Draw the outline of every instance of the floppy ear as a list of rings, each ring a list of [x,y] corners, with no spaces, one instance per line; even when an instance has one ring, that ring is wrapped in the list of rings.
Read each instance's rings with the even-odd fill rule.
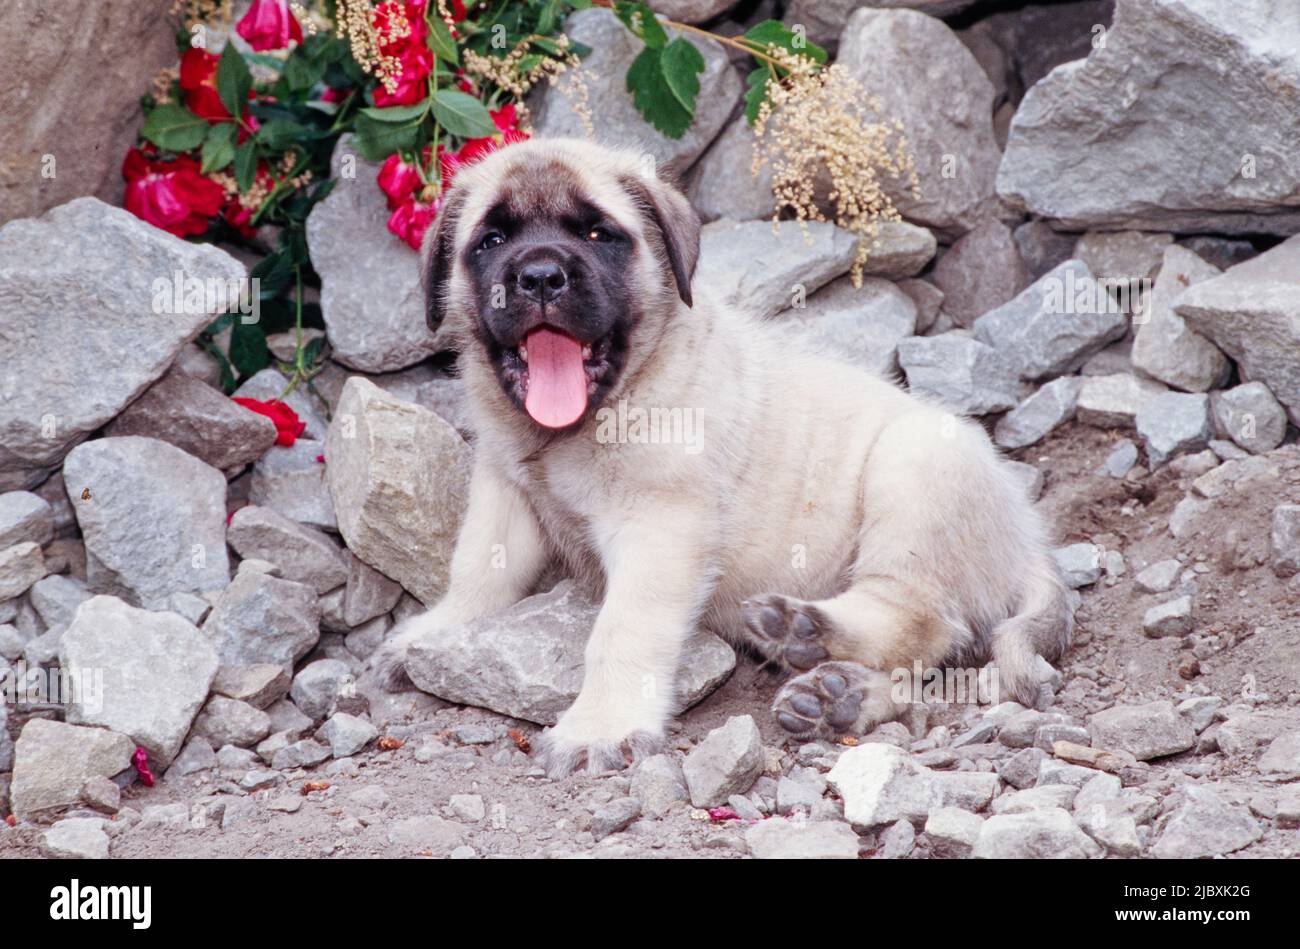
[[[427,232],[423,243],[420,276],[425,296],[426,321],[431,331],[436,332],[446,315],[445,288],[453,267],[455,250],[454,241],[459,214],[464,203],[464,192],[452,190],[447,196],[432,226]]]
[[[645,218],[659,233],[682,300],[688,307],[692,305],[691,283],[699,255],[701,223],[696,213],[682,193],[675,187],[657,178],[649,178],[629,175],[622,178],[620,182]]]

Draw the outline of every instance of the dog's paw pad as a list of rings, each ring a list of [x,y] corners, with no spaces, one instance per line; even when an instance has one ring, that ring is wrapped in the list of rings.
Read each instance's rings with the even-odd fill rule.
[[[772,710],[779,725],[796,737],[828,737],[860,731],[872,673],[862,665],[846,662],[828,662],[792,679],[781,688],[773,701]]]
[[[778,663],[784,668],[809,670],[829,657],[829,652],[822,642],[829,630],[830,622],[817,608],[805,602],[779,594],[765,594],[745,601],[742,608],[750,642],[765,658]]]

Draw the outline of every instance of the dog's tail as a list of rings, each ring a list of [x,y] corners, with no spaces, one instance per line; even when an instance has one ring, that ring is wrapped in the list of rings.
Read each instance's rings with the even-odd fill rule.
[[[1051,556],[1044,550],[1036,559],[1026,583],[1020,611],[994,627],[992,651],[998,667],[999,685],[1004,694],[1030,708],[1037,707],[1044,676],[1039,658],[1054,664],[1063,654],[1072,639],[1074,619],[1068,591]]]

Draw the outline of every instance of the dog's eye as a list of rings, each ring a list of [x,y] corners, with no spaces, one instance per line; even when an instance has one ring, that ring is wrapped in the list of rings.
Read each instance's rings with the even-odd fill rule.
[[[505,239],[501,232],[493,231],[485,235],[479,243],[477,249],[481,251],[490,249],[504,243]]]
[[[587,231],[585,236],[587,241],[598,242],[607,242],[614,239],[613,234],[606,228],[599,226],[594,226]]]

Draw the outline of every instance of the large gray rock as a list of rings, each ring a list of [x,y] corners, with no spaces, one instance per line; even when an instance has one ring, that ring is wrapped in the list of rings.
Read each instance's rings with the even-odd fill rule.
[[[991,801],[998,787],[998,775],[991,773],[931,771],[919,765],[902,748],[881,742],[871,742],[851,748],[842,754],[826,777],[829,784],[843,800],[845,817],[854,827],[869,828],[901,820],[922,826],[931,812],[942,807],[958,807],[971,811],[982,809]]]
[[[1095,231],[1084,234],[1077,242],[1072,256],[1083,261],[1097,280],[1118,283],[1130,283],[1152,278],[1161,267],[1164,254],[1174,237],[1167,233],[1150,233],[1134,231]]]
[[[731,122],[699,161],[692,171],[687,196],[702,220],[707,222],[719,219],[742,221],[771,218],[776,207],[772,188],[774,175],[770,163],[763,163],[755,176],[753,169],[755,135],[744,117],[740,116]]]
[[[1228,438],[1239,447],[1255,454],[1267,453],[1278,447],[1285,438],[1287,427],[1286,412],[1263,382],[1250,382],[1227,390],[1212,392],[1210,398],[1212,421],[1217,435]]]
[[[745,830],[745,841],[752,856],[758,859],[802,860],[807,859],[858,859],[859,838],[850,825],[842,821],[778,820],[763,820],[753,824]]]
[[[378,165],[365,161],[353,152],[346,136],[336,145],[330,168],[336,184],[330,194],[311,211],[306,230],[313,265],[321,277],[320,304],[333,359],[364,372],[390,372],[417,363],[436,351],[435,337],[426,322],[419,278],[419,255],[386,228],[389,215],[383,192],[377,187]],[[345,177],[340,172],[344,161],[349,161],[354,173]]]
[[[916,10],[934,17],[947,16],[958,13],[973,5],[978,0],[792,0],[787,9],[785,23],[804,27],[810,40],[820,45],[834,49],[851,14],[859,8],[900,8]]]
[[[23,542],[0,550],[0,601],[7,600],[20,596],[48,573],[41,547],[32,542]]]
[[[231,519],[227,531],[228,544],[243,558],[256,558],[276,564],[282,578],[310,585],[317,593],[325,593],[345,583],[349,576],[348,560],[336,542],[322,532],[295,522],[267,508],[250,505],[237,511]]]
[[[1157,826],[1159,837],[1150,851],[1158,859],[1192,859],[1213,857],[1243,849],[1262,837],[1263,830],[1246,807],[1227,803],[1214,787],[1185,784],[1178,790],[1181,801],[1161,819]]]
[[[693,749],[686,755],[682,768],[692,804],[700,809],[723,805],[733,794],[746,794],[763,771],[764,757],[761,736],[752,718],[745,715],[730,717],[725,724],[714,729]]]
[[[39,495],[25,491],[0,492],[0,550],[24,542],[32,542],[43,546],[53,538],[54,520],[51,505]]]
[[[1038,442],[1057,427],[1074,417],[1079,393],[1083,383],[1079,377],[1063,376],[1046,383],[999,420],[994,430],[994,441],[1001,447],[1008,449],[1021,448]]]
[[[292,447],[274,446],[254,464],[249,484],[249,502],[271,510],[291,520],[318,528],[337,530],[338,524],[333,501],[328,485],[324,460],[325,442],[299,438]]]
[[[397,582],[429,606],[446,590],[453,547],[468,496],[471,450],[459,434],[432,411],[394,397],[361,377],[353,377],[344,385],[326,441],[326,475],[339,519],[339,529],[352,553]]]
[[[894,283],[880,278],[866,278],[860,288],[855,288],[850,278],[843,276],[807,299],[805,307],[788,309],[777,318],[782,328],[802,344],[861,366],[881,376],[894,377],[898,370],[897,351],[899,342],[911,336],[916,328],[917,309],[914,301]]]
[[[654,11],[674,21],[693,24],[702,23],[726,11],[737,4],[738,0],[650,0],[649,5]]]
[[[1080,829],[1067,811],[1059,807],[1047,807],[1020,813],[996,815],[989,818],[982,825],[971,854],[976,859],[1078,859],[1101,856],[1102,848]]]
[[[582,680],[584,649],[599,609],[566,580],[549,592],[529,597],[506,611],[438,632],[428,640],[414,644],[407,657],[406,672],[419,688],[450,701],[489,708],[497,712],[541,724],[554,724],[577,696]],[[702,700],[726,679],[736,664],[733,649],[713,634],[701,631],[687,641],[678,671],[678,709],[685,709]]]
[[[979,317],[1011,300],[1024,289],[1029,281],[1028,273],[1011,230],[999,221],[987,219],[958,240],[938,259],[933,272],[934,283],[944,294],[943,309],[958,325],[968,327]]]
[[[348,570],[342,608],[343,623],[350,629],[358,627],[392,610],[403,594],[401,586],[350,553],[345,551]]]
[[[169,368],[179,351],[218,315],[202,306],[172,312],[156,303],[159,282],[170,288],[178,274],[186,281],[218,281],[223,290],[246,276],[242,264],[212,245],[185,242],[95,198],[79,198],[36,219],[13,220],[0,228],[0,489],[34,487],[61,461],[71,447],[108,422]]]
[[[201,628],[216,649],[222,665],[236,666],[271,664],[289,668],[319,641],[320,609],[315,591],[309,586],[251,570],[242,569],[222,593]]]
[[[149,752],[151,759],[164,769],[179,751],[193,721],[205,699],[218,667],[217,653],[195,626],[174,613],[140,611],[110,596],[97,596],[79,607],[60,644],[61,668],[75,677],[93,677],[97,688],[77,695],[67,708],[67,719],[72,724],[97,725],[128,736]]]
[[[1243,381],[1262,381],[1286,409],[1292,422],[1300,425],[1300,360],[1295,359],[1300,347],[1300,299],[1294,291],[1300,268],[1300,233],[1259,256],[1231,268],[1221,275],[1191,287],[1176,301],[1175,310],[1191,328],[1205,336],[1236,361]],[[1300,154],[1292,150],[1292,158]]]
[[[1071,260],[1054,269],[1007,303],[974,321],[975,337],[1019,363],[1022,379],[1035,380],[1064,373],[1076,368],[1089,356],[1125,334],[1128,324],[1126,317],[1081,261]]]
[[[1135,415],[1135,425],[1138,433],[1144,440],[1150,466],[1154,469],[1176,454],[1204,448],[1212,435],[1208,395],[1170,392],[1160,395],[1146,402]]]
[[[705,71],[700,75],[695,117],[682,137],[674,140],[660,133],[638,113],[623,78],[629,66],[644,46],[608,9],[591,9],[574,13],[565,22],[564,32],[573,41],[593,48],[574,75],[588,87],[587,106],[598,142],[637,149],[653,156],[660,172],[683,174],[719,134],[743,92],[741,80],[720,44],[687,37],[705,59]],[[579,113],[573,93],[561,84],[540,89],[532,104],[535,132],[544,137],[566,136],[583,138],[588,136],[588,126]]]
[[[896,184],[891,188],[896,205],[906,219],[951,233],[963,233],[998,209],[994,189],[1000,155],[991,120],[995,89],[980,64],[952,30],[939,20],[911,10],[876,10],[861,8],[852,14],[843,30],[837,61],[879,102],[885,120],[901,120],[921,187],[919,200],[910,193],[910,185]]]
[[[53,859],[107,859],[109,852],[109,838],[103,829],[103,820],[98,818],[69,818],[57,821],[40,836],[39,849],[42,856]]]
[[[1017,404],[1019,393],[1017,364],[1002,352],[979,341],[964,331],[954,331],[930,337],[914,337],[902,340],[898,345],[898,359],[911,391],[931,397],[957,412],[980,415],[1008,410]]]
[[[220,472],[177,447],[153,438],[125,436],[90,441],[69,452],[63,471],[84,538],[87,555],[87,583],[91,590],[120,596],[148,609],[164,609],[171,595],[180,591],[198,594],[223,589],[230,577],[225,539],[226,479]]]
[[[1076,417],[1080,422],[1102,428],[1134,428],[1137,413],[1150,401],[1169,391],[1161,384],[1129,373],[1118,373],[1111,375],[1085,376],[1076,401]]]
[[[770,221],[739,222],[720,220],[704,226],[701,236],[701,255],[693,285],[709,290],[716,299],[762,317],[771,316],[810,296],[836,278],[848,273],[855,258],[858,238],[849,231],[822,222],[807,222],[807,237],[796,222],[785,222],[775,229]],[[867,260],[865,274],[895,278],[916,275],[934,255],[936,239],[926,230],[899,222],[882,223],[878,243]]]
[[[1192,392],[1204,392],[1222,385],[1231,373],[1231,366],[1221,350],[1206,338],[1188,327],[1185,320],[1175,312],[1174,306],[1188,287],[1217,276],[1221,271],[1184,247],[1172,245],[1165,248],[1159,276],[1140,314],[1134,317],[1135,333],[1131,355],[1133,365],[1146,374],[1177,389]]]
[[[251,747],[267,737],[271,729],[271,720],[267,713],[246,702],[221,695],[212,695],[194,721],[193,734],[208,739],[214,747]]]
[[[1088,724],[1093,747],[1114,751],[1126,752],[1143,761],[1179,753],[1194,747],[1197,734],[1169,701],[1159,701],[1140,706],[1120,705],[1095,713]]]
[[[1223,233],[1293,233],[1300,224],[1300,152],[1296,148],[1300,119],[1283,90],[1300,90],[1300,63],[1292,53],[1300,42],[1300,16],[1285,3],[1224,4],[1218,0],[1120,0],[1104,45],[1095,45],[1087,59],[1060,65],[1028,92],[1014,118],[998,177],[998,193],[1016,206],[1069,226]],[[1159,173],[1135,174],[1137,168],[1159,169]]]
[[[33,717],[25,725],[16,743],[10,801],[14,816],[23,821],[40,812],[77,803],[83,786],[93,777],[112,778],[130,767],[135,744],[127,736],[99,728],[84,727]]]
[[[62,575],[52,575],[44,578],[33,585],[29,592],[30,602],[47,627],[66,626],[71,622],[76,609],[93,595],[80,580]]]
[[[222,471],[237,470],[261,457],[276,441],[276,426],[270,419],[247,409],[195,377],[173,370],[149,388],[106,428],[105,435],[145,435],[170,443]]]

